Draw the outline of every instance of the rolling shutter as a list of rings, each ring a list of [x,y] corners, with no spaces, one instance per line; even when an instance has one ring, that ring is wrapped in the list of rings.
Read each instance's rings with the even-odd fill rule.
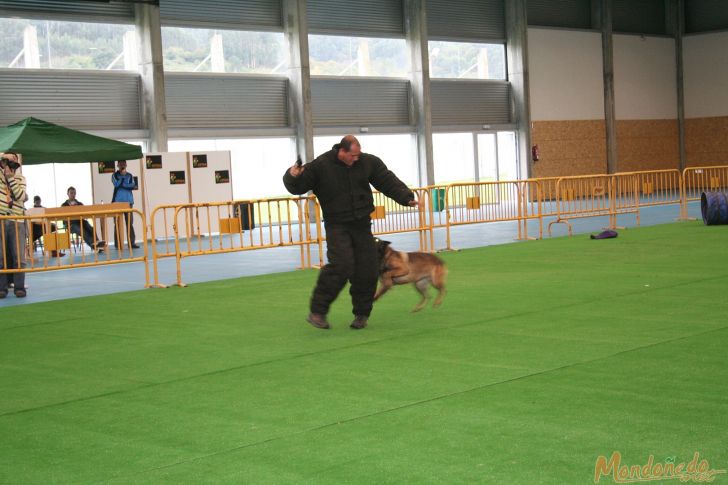
[[[508,82],[502,81],[464,80],[432,80],[431,85],[431,96],[432,118],[433,125],[510,124],[510,86]]]
[[[310,33],[319,34],[331,34],[347,36],[394,37],[400,38],[404,36],[403,0],[307,0],[307,10]]]
[[[387,125],[392,126],[409,125],[409,81],[401,79],[347,78],[312,78],[311,85],[313,119],[314,125],[323,126],[346,125],[352,126],[373,125]]]
[[[51,19],[92,20],[98,20],[110,22],[134,23],[134,8],[132,4],[128,3],[114,2],[110,3],[86,1],[48,0],[0,0],[0,16],[7,17],[14,17]]]
[[[165,73],[165,82],[168,128],[239,128],[288,127],[288,99],[287,95],[288,79],[280,76],[266,76],[225,74]]]
[[[592,27],[591,22],[591,2],[588,0],[528,0],[527,5],[527,15],[528,25],[569,28],[589,29]]]
[[[135,73],[100,71],[2,69],[0,75],[0,123],[7,125],[31,116],[68,127],[78,129],[110,130],[117,129],[141,129],[140,88],[140,76]]]
[[[505,41],[505,23],[504,0],[458,0],[456,7],[451,0],[427,0],[427,13],[428,35],[430,40],[438,40],[472,42],[501,43]]]
[[[197,0],[160,0],[160,15],[163,25],[180,26],[218,27],[236,30],[282,30],[282,8],[280,0],[215,0],[214,2]]]
[[[618,32],[630,33],[653,34],[661,35],[667,33],[667,30],[665,5],[663,0],[613,0],[613,31]]]
[[[694,0],[685,2],[685,28],[687,33],[701,32],[717,30],[728,29],[728,9],[725,0]]]

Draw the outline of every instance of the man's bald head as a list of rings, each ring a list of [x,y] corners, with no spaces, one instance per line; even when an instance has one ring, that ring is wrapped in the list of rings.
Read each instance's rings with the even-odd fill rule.
[[[338,159],[349,166],[353,165],[358,160],[361,153],[361,146],[357,138],[352,135],[346,135],[341,139],[340,143],[334,146],[337,150]]]

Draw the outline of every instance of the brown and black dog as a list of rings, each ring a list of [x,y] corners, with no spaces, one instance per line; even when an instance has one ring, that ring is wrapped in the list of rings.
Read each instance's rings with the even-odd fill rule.
[[[376,242],[380,260],[380,269],[379,273],[380,285],[374,297],[375,301],[395,285],[412,283],[422,296],[421,301],[414,307],[413,312],[418,311],[424,307],[428,300],[428,288],[430,284],[439,290],[432,307],[439,306],[445,293],[445,285],[447,273],[447,268],[443,261],[435,255],[422,252],[402,252],[396,251],[390,247],[390,242],[377,239]]]

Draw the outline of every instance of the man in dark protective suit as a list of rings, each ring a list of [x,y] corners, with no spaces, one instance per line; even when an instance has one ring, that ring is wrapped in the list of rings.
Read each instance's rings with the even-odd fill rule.
[[[370,215],[374,209],[373,197],[370,185],[402,205],[416,207],[418,203],[412,191],[388,169],[381,159],[373,155],[361,152],[361,145],[353,135],[347,135],[329,151],[303,166],[294,165],[287,170],[283,178],[287,190],[293,194],[303,194],[310,190],[317,196],[322,209],[327,241],[328,264],[321,269],[311,300],[310,313],[307,319],[315,328],[330,329],[326,316],[330,306],[347,282],[351,282],[350,293],[352,298],[354,319],[350,326],[354,329],[364,329],[372,309],[379,268],[378,256],[372,232]]]

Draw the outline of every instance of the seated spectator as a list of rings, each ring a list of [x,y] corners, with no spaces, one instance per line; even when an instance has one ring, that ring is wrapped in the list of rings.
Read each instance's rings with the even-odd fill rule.
[[[32,222],[32,241],[35,242],[40,240],[43,235],[44,231],[44,223]],[[36,195],[33,200],[34,204],[33,205],[34,208],[44,208],[41,203],[41,197]],[[61,257],[65,256],[65,253],[56,251],[55,250],[51,252],[51,257]],[[50,223],[51,232],[56,232],[57,229],[55,223]]]
[[[74,220],[70,220],[70,231],[75,234],[82,236],[86,244],[90,247],[101,252],[106,245],[106,242],[95,236],[96,234],[93,228],[87,220],[83,219],[76,219]],[[63,206],[73,206],[84,205],[76,199],[76,189],[73,187],[69,187],[67,191],[68,199],[60,205]]]

